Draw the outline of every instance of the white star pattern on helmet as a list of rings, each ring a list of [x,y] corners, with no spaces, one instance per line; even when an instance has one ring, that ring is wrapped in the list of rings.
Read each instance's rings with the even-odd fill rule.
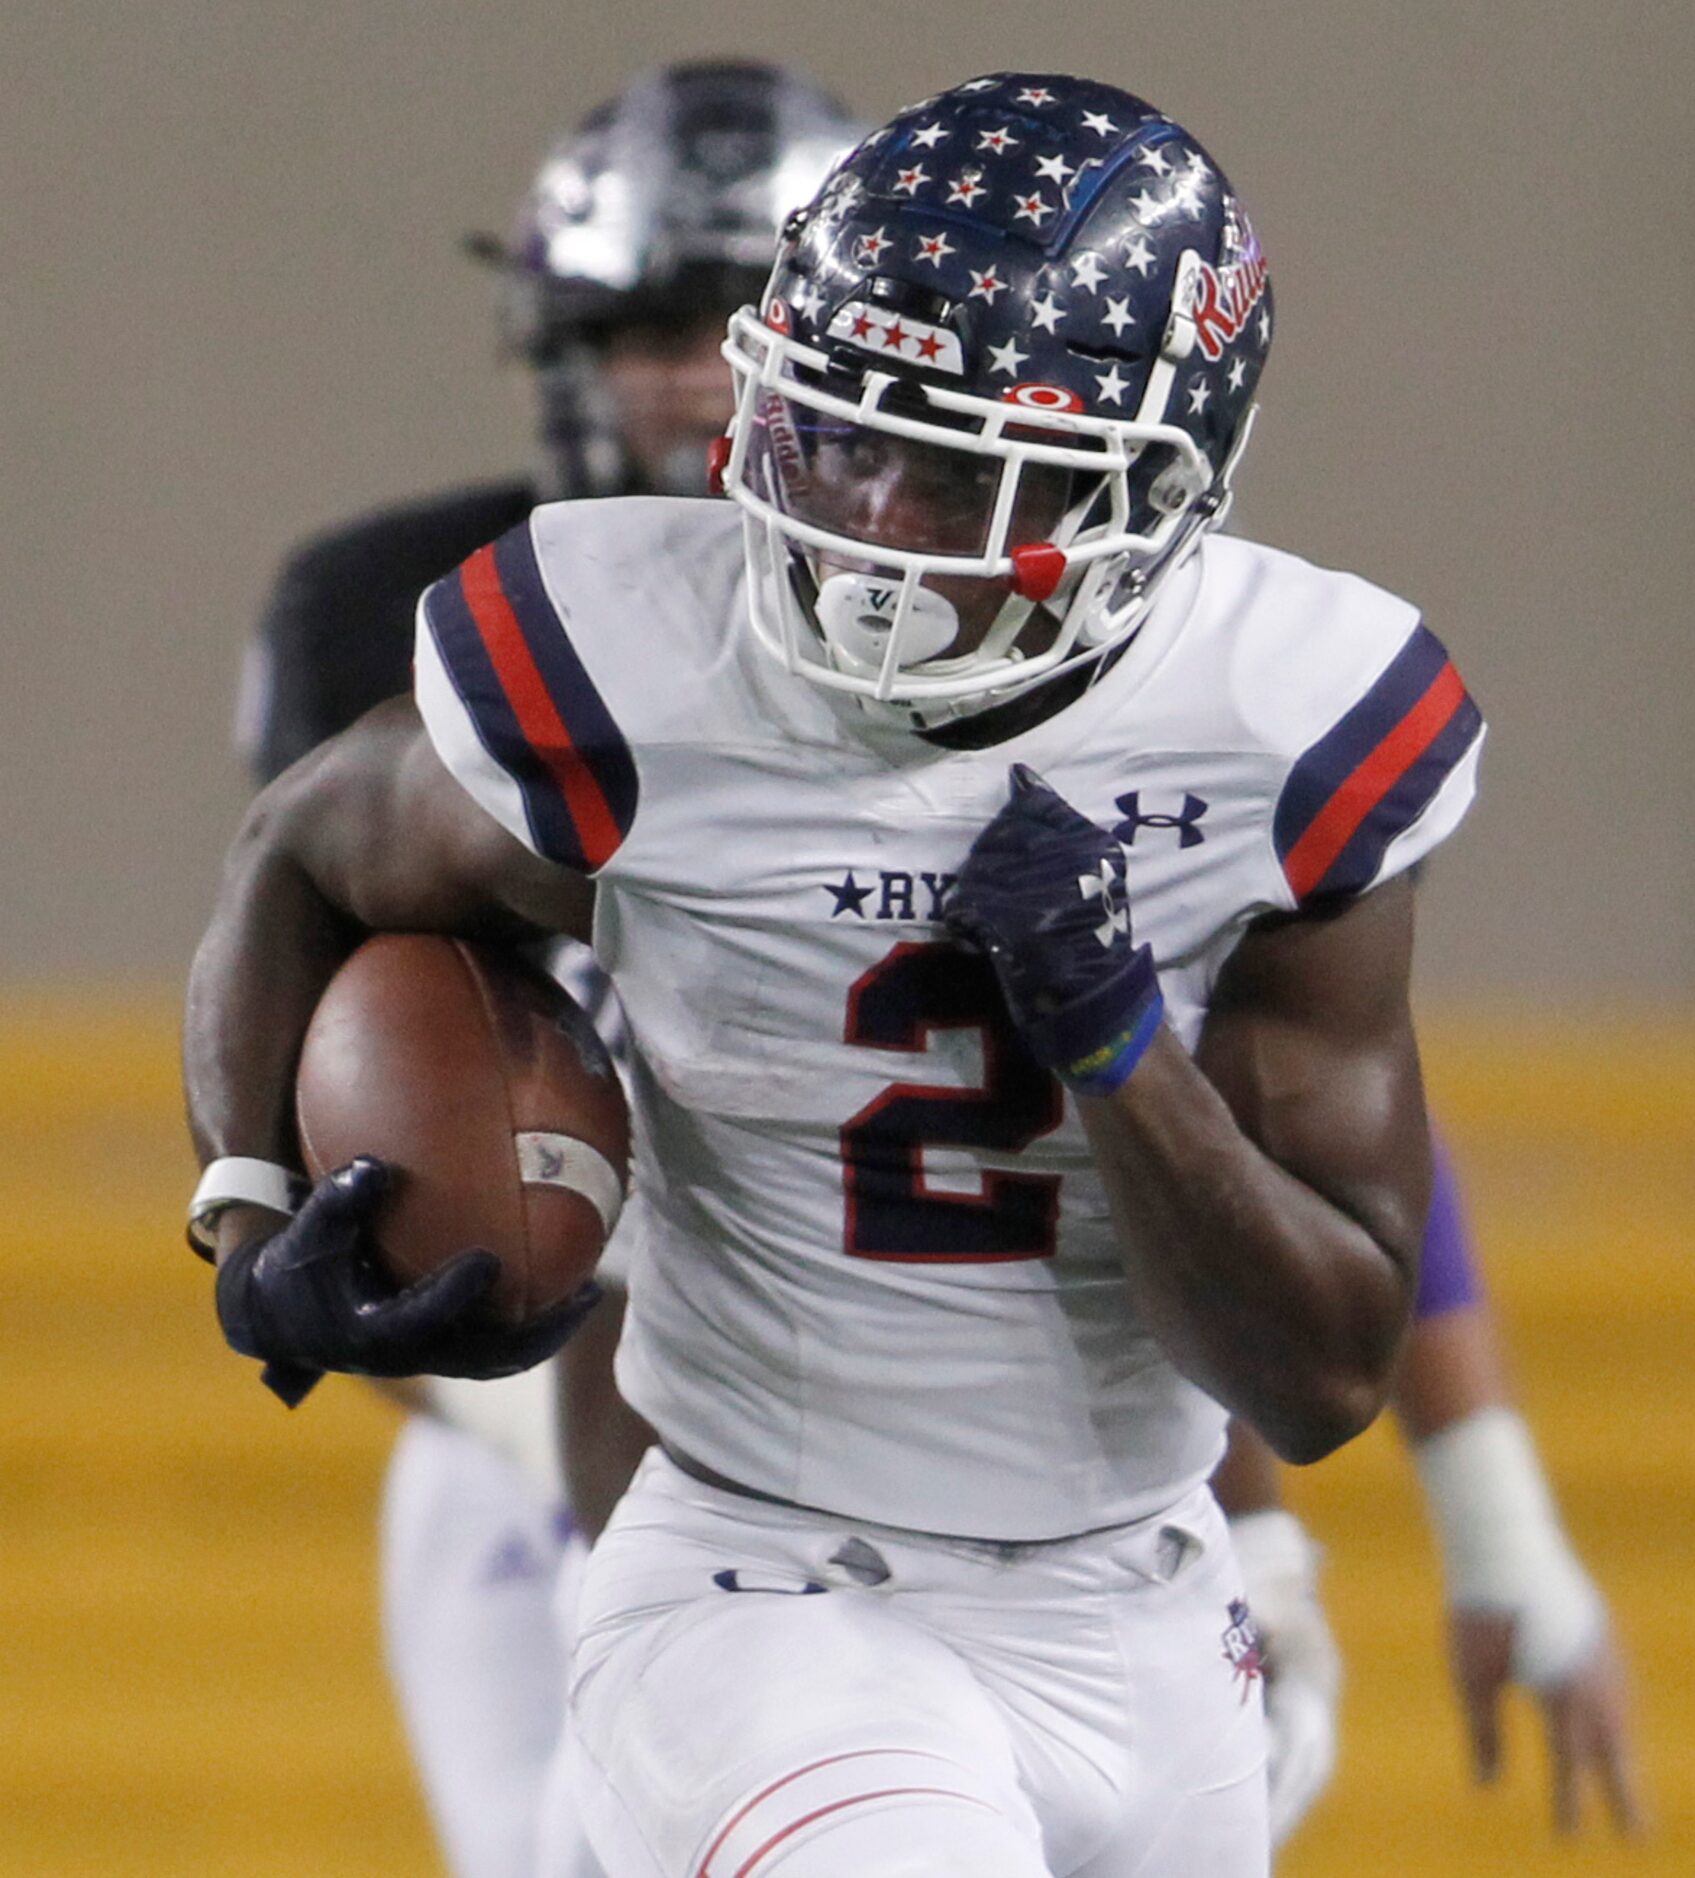
[[[1015,339],[1009,339],[1001,346],[988,348],[988,355],[992,363],[993,371],[1016,377],[1020,367],[1030,355],[1017,349]]]
[[[1125,327],[1135,324],[1135,319],[1129,309],[1128,297],[1118,298],[1108,296],[1103,322],[1112,328],[1115,336],[1120,336]]]
[[[1022,89],[1015,97],[1015,102],[1039,107],[1054,103],[1053,94],[1043,87]]]
[[[1138,236],[1125,254],[1125,264],[1144,278],[1152,273],[1155,260],[1154,252],[1144,238]]]
[[[893,245],[882,226],[861,237],[856,245],[855,259],[863,264],[875,266],[879,262],[884,251]]]
[[[1094,930],[1094,936],[1104,949],[1110,949],[1116,936],[1128,937],[1130,932],[1129,910],[1121,892],[1123,875],[1121,870],[1115,869],[1110,859],[1103,859],[1097,874],[1080,875],[1077,882],[1080,895],[1084,900],[1099,900],[1105,919]]]
[[[1076,167],[1067,165],[1060,154],[1037,159],[1034,170],[1038,176],[1054,181],[1062,187],[1068,178],[1078,173]]]
[[[1173,166],[1160,148],[1156,147],[1143,152],[1136,160],[1137,164],[1150,168],[1156,177],[1162,179],[1171,173]]]
[[[936,144],[945,139],[948,134],[944,127],[937,122],[924,126],[913,132],[911,140],[915,146],[926,149],[933,148]]]
[[[953,181],[947,199],[948,204],[960,203],[970,208],[978,195],[986,194],[986,189],[979,179],[981,173],[977,171],[967,171]]]
[[[1090,251],[1086,251],[1072,258],[1072,284],[1091,293],[1096,292],[1107,271],[1098,255]]]
[[[1174,188],[1171,206],[1179,209],[1192,220],[1201,220],[1205,213],[1201,182],[1191,171],[1178,179]]]
[[[1082,115],[1082,122],[1085,128],[1102,137],[1110,136],[1116,133],[1118,126],[1106,114],[1084,111]]]
[[[820,304],[821,297],[815,285],[808,280],[802,279],[794,284],[788,296],[796,310],[809,317],[816,312]]]
[[[1027,197],[1014,197],[1016,207],[1014,219],[1028,219],[1039,227],[1047,215],[1053,214],[1053,205],[1046,202],[1039,193],[1033,193]]]
[[[1127,205],[1140,221],[1147,223],[1157,222],[1172,210],[1174,202],[1161,202],[1149,189],[1143,189],[1137,196],[1131,199]]]
[[[973,285],[968,294],[968,298],[982,298],[992,306],[998,294],[1006,291],[1008,284],[1000,279],[993,268],[985,272],[970,270]]]
[[[1197,378],[1188,386],[1189,410],[1191,414],[1200,414],[1211,399],[1211,389],[1204,378]]]
[[[920,165],[899,172],[895,186],[896,191],[915,196],[919,188],[931,179]]]
[[[1057,331],[1057,325],[1066,315],[1050,291],[1038,300],[1032,302],[1031,313],[1032,324],[1051,333]]]
[[[1269,309],[1262,309],[1259,320],[1258,329],[1259,342],[1263,348],[1268,344],[1271,332],[1271,318]]]
[[[997,155],[1003,154],[1007,149],[1017,147],[1019,140],[1012,137],[1008,127],[1003,126],[993,130],[985,131],[980,134],[976,148],[980,150],[987,149]]]
[[[1190,177],[1198,183],[1204,183],[1212,178],[1213,171],[1198,153],[1191,151],[1188,157]]]
[[[1232,360],[1228,374],[1228,387],[1233,392],[1240,391],[1246,376],[1247,367],[1243,359],[1237,357]]]
[[[948,243],[944,234],[938,234],[933,236],[920,238],[917,244],[915,259],[926,261],[939,268],[944,257],[956,251],[952,245]]]
[[[1098,397],[1118,405],[1122,405],[1123,393],[1129,388],[1132,381],[1122,378],[1115,362],[1106,375],[1097,375]]]
[[[992,88],[1001,81],[995,78],[987,77],[963,83],[959,88],[962,92],[973,93],[985,91]]]

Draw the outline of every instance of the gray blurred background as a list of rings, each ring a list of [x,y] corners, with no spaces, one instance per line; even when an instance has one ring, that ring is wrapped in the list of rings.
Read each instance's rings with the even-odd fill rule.
[[[1688,994],[1695,964],[1690,718],[1690,127],[1695,11],[1686,5],[1197,0],[1180,9],[965,1],[881,8],[625,0],[613,7],[433,0],[150,0],[144,7],[9,0],[0,27],[0,413],[3,447],[0,974],[7,980],[175,981],[204,918],[218,859],[246,792],[228,737],[240,650],[280,553],[301,534],[364,506],[523,464],[530,440],[525,384],[495,364],[490,280],[456,252],[462,230],[504,225],[551,136],[648,61],[747,52],[800,64],[872,119],[975,71],[1080,70],[1139,91],[1188,124],[1224,163],[1256,218],[1278,286],[1279,328],[1238,514],[1245,531],[1408,593],[1450,644],[1494,723],[1482,808],[1430,883],[1422,973],[1426,989],[1548,1004]]]

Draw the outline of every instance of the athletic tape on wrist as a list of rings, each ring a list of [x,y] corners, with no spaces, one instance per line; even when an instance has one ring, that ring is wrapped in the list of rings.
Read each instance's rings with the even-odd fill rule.
[[[250,1204],[293,1216],[310,1191],[310,1182],[301,1175],[281,1165],[253,1157],[231,1156],[215,1159],[206,1168],[189,1203],[187,1221],[189,1244],[199,1255],[210,1258],[215,1251],[217,1217],[231,1205]]]
[[[1415,1446],[1413,1451],[1443,1559],[1449,1605],[1456,1609],[1507,1613],[1515,1619],[1512,1662],[1513,1679],[1535,1688],[1565,1680],[1590,1653],[1606,1622],[1604,1603],[1567,1539],[1526,1423],[1511,1409],[1490,1406],[1465,1417]]]

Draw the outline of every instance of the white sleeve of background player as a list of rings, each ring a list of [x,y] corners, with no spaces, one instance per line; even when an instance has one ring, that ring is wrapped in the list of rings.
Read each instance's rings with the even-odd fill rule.
[[[1296,755],[1284,780],[1274,815],[1273,837],[1288,906],[1359,894],[1410,867],[1434,849],[1459,824],[1473,797],[1484,723],[1440,640],[1421,623],[1400,634],[1345,708]]]

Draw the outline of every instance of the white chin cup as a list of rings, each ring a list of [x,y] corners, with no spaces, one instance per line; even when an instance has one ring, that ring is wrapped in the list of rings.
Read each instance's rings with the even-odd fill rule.
[[[902,599],[902,581],[872,574],[838,573],[825,578],[819,589],[815,614],[828,647],[849,670],[874,673],[881,671]],[[937,657],[955,642],[959,624],[955,607],[939,593],[915,585],[903,626],[899,668],[903,670]]]

